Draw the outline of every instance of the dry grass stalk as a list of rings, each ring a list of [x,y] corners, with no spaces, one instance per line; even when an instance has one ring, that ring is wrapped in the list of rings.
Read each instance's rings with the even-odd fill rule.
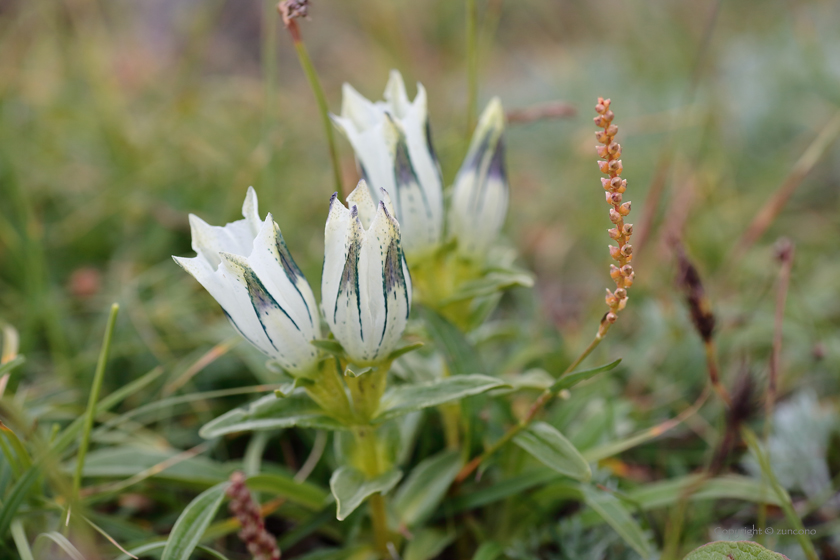
[[[798,160],[793,169],[779,188],[766,202],[753,219],[746,231],[738,242],[730,258],[731,263],[736,262],[764,233],[783,209],[790,198],[813,168],[840,134],[840,113],[836,113],[828,122],[822,130]]]
[[[506,121],[510,124],[524,124],[542,120],[572,117],[576,115],[577,111],[575,107],[568,103],[560,101],[552,101],[535,105],[519,109],[515,109],[511,110],[506,113]]]

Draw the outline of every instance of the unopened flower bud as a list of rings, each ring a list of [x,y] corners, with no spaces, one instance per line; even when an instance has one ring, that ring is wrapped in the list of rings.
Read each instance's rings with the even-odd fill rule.
[[[621,149],[621,145],[616,142],[612,142],[607,146],[607,150],[609,154],[615,156],[620,153]]]
[[[609,178],[611,188],[616,191],[620,188],[622,183],[622,179],[619,177],[614,177],[610,179]]]
[[[627,181],[625,179],[621,179],[619,185],[615,188],[616,192],[624,193],[626,190],[627,185]]]
[[[623,310],[626,306],[629,299],[630,298],[625,297],[625,298],[619,300],[618,305],[618,311]]]
[[[618,288],[615,292],[614,296],[620,300],[624,299],[627,297],[627,293],[626,289],[622,288]]]
[[[628,223],[624,225],[622,229],[623,233],[628,236],[632,235],[633,231],[633,224]]]
[[[619,248],[615,246],[610,245],[609,248],[610,255],[614,260],[619,261],[621,258],[621,252]]]
[[[604,114],[604,118],[608,121],[612,121],[614,118],[614,113],[610,110],[609,110],[605,113]]]
[[[610,268],[610,275],[613,280],[617,282],[621,280],[622,278],[621,270],[617,267],[611,263]]]
[[[608,204],[612,204],[612,193],[608,191],[606,192],[605,193],[605,199]]]
[[[612,228],[608,230],[609,237],[610,236],[613,240],[617,240],[621,235],[621,234],[616,228]]]
[[[634,271],[631,265],[623,265],[620,270],[621,274],[625,277],[629,277],[633,275]]]
[[[596,139],[603,144],[607,144],[609,143],[611,138],[606,132],[602,130],[599,130],[595,132]]]
[[[605,297],[605,301],[607,305],[611,307],[617,304],[618,300],[614,294],[608,289],[606,291],[607,295]]]
[[[627,201],[621,205],[618,209],[619,214],[623,216],[629,215],[631,208],[631,202]],[[615,193],[613,196],[614,199],[617,195],[619,197],[622,195],[619,193]]]
[[[611,124],[605,131],[609,136],[613,137],[617,134],[618,130],[617,126]]]
[[[622,219],[621,215],[613,208],[611,208],[609,212],[610,218],[610,219],[613,223],[618,224]]]
[[[604,321],[611,324],[616,322],[617,318],[616,314],[612,312],[608,312],[604,317]]]
[[[616,205],[621,204],[623,198],[621,193],[616,192],[614,193],[610,193],[610,201],[611,203]]]
[[[595,147],[599,157],[607,159],[606,158],[610,156],[608,150],[607,146],[599,145]]]
[[[603,128],[607,126],[608,126],[609,122],[607,121],[603,115],[597,115],[593,120],[596,126]]]
[[[605,178],[601,178],[602,187],[606,190],[610,190],[611,188],[611,180],[610,178],[604,177]]]
[[[625,277],[623,281],[624,286],[628,288],[632,286],[634,282],[634,278],[632,277]]]
[[[601,172],[605,174],[609,174],[609,166],[611,162],[605,161],[598,161],[599,168]]]
[[[622,172],[623,168],[622,161],[620,160],[610,160],[608,166],[609,172],[614,173],[618,175]]]
[[[621,249],[620,251],[622,255],[627,257],[628,256],[632,255],[632,246],[629,244],[625,244]]]

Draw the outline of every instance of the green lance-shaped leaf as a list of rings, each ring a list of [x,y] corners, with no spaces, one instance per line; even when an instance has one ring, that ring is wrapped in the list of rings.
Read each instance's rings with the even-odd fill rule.
[[[335,471],[330,480],[330,487],[337,504],[337,512],[336,516],[339,521],[343,520],[362,504],[366,498],[375,493],[385,494],[397,484],[403,475],[399,469],[393,469],[372,479],[367,478],[360,470],[345,465]]]
[[[516,444],[547,466],[562,474],[581,481],[588,481],[591,477],[591,470],[588,463],[577,449],[555,427],[543,422],[534,422],[513,439]]]
[[[771,551],[753,542],[745,541],[718,541],[699,547],[687,555],[683,560],[790,560],[786,556]]]
[[[236,432],[259,430],[271,430],[296,426],[332,430],[345,429],[343,425],[324,414],[323,410],[302,390],[297,390],[287,397],[279,398],[273,394],[267,395],[245,407],[232,410],[203,426],[199,433],[202,437],[209,439]]]
[[[179,516],[169,536],[160,560],[188,560],[215,515],[223,500],[229,483],[223,482],[207,490],[196,497]]]
[[[478,549],[472,559],[473,560],[497,560],[503,557],[504,549],[498,543],[491,541],[485,541]]]
[[[86,560],[82,554],[65,536],[60,533],[54,531],[52,532],[48,532],[42,533],[36,537],[36,542],[46,540],[50,540],[61,548],[67,555],[67,556],[73,560]]]
[[[534,278],[529,272],[517,269],[504,269],[500,268],[489,271],[480,279],[463,283],[452,295],[443,301],[442,305],[454,303],[480,297],[490,296],[516,286],[533,287],[534,283]]]
[[[125,478],[134,476],[174,458],[183,452],[172,449],[168,450],[156,449],[131,445],[98,449],[89,454],[82,472],[84,477]],[[229,474],[230,469],[206,457],[196,456],[180,460],[167,468],[152,475],[156,478],[200,485],[211,486],[225,480]],[[75,466],[72,462],[63,466],[67,472]]]
[[[325,490],[309,482],[298,482],[288,476],[277,474],[259,474],[247,478],[247,485],[251,490],[268,493],[286,498],[290,502],[295,503],[313,511],[319,511],[324,505],[329,496]]]
[[[403,560],[432,560],[439,557],[443,550],[453,542],[456,536],[454,531],[447,532],[437,529],[428,529],[422,529],[415,534],[413,539],[409,541],[404,551],[403,556]]]
[[[553,392],[558,392],[564,389],[570,388],[580,382],[591,378],[600,373],[612,370],[618,366],[622,359],[617,359],[611,363],[591,369],[572,373],[561,377],[549,388]]]
[[[438,380],[430,383],[401,385],[385,394],[380,405],[380,410],[374,421],[379,422],[417,410],[455,401],[493,389],[507,386],[502,380],[477,373],[468,375],[459,375]]]
[[[581,485],[580,489],[585,503],[590,507],[619,534],[626,543],[644,558],[648,558],[650,554],[650,546],[647,537],[642,529],[618,498],[607,492],[599,490],[587,485]]]
[[[462,465],[461,457],[459,451],[445,451],[420,462],[394,495],[393,506],[401,521],[408,527],[420,525],[432,515],[442,500]]]

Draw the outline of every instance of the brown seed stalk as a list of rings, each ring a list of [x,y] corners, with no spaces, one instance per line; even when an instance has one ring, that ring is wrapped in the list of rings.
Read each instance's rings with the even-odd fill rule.
[[[240,471],[235,471],[230,478],[230,485],[225,493],[230,499],[229,509],[239,521],[241,526],[238,536],[243,541],[254,560],[280,560],[281,552],[274,537],[266,530],[262,514],[258,505],[253,499],[250,492],[245,483],[245,475]]]
[[[602,161],[597,162],[601,172],[609,176],[601,179],[606,201],[610,207],[609,214],[610,220],[615,226],[607,232],[618,245],[609,247],[610,254],[617,264],[612,264],[610,275],[617,287],[614,292],[607,289],[606,302],[609,308],[600,324],[598,336],[602,337],[617,319],[618,312],[626,306],[628,298],[627,289],[633,284],[635,272],[630,264],[633,258],[632,247],[629,242],[633,232],[633,224],[623,222],[631,210],[631,201],[624,201],[623,196],[627,187],[627,180],[620,178],[623,168],[621,158],[621,145],[614,141],[619,128],[613,124],[614,114],[610,109],[610,99],[599,98],[595,109],[598,114],[594,119],[595,125],[602,129],[594,133],[600,145],[595,148]]]
[[[708,371],[711,384],[726,405],[731,405],[731,398],[728,392],[721,382],[714,341],[715,317],[713,313],[699,274],[697,270],[688,258],[683,247],[674,239],[674,249],[677,259],[677,284],[684,294],[694,326],[704,343]]]

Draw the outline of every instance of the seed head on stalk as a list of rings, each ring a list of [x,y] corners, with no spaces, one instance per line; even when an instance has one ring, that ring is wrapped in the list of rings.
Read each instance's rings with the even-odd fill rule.
[[[608,230],[609,236],[618,244],[609,246],[610,256],[617,262],[610,265],[610,275],[616,285],[615,291],[608,290],[605,300],[609,308],[599,325],[598,338],[603,337],[610,327],[617,319],[617,314],[626,306],[628,299],[628,288],[633,284],[635,273],[631,264],[633,257],[632,247],[629,242],[633,232],[633,225],[624,221],[631,211],[631,202],[622,200],[627,187],[627,180],[620,178],[623,168],[621,158],[621,145],[614,141],[619,128],[612,123],[614,114],[610,107],[610,99],[599,98],[595,109],[598,114],[594,119],[595,125],[602,129],[595,133],[599,144],[596,148],[598,155],[603,160],[598,162],[601,172],[609,176],[601,179],[606,201],[610,207],[609,216],[614,227]]]

